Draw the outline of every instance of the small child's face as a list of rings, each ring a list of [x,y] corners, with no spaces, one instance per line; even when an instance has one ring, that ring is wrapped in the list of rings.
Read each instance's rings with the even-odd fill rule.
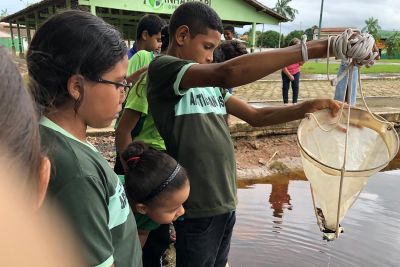
[[[224,30],[224,36],[225,40],[233,40],[234,35],[233,34],[232,32],[228,30]]]
[[[157,200],[149,206],[146,206],[146,212],[145,214],[157,223],[162,224],[168,224],[176,220],[176,219],[184,214],[184,209],[182,205],[188,198],[190,189],[188,180],[185,185],[183,185],[181,189],[175,191],[167,196],[164,196]]]
[[[203,64],[208,64],[213,62],[213,52],[215,48],[220,44],[221,33],[216,30],[208,29],[206,34],[198,34],[193,38],[189,37],[184,39],[182,50],[182,59],[192,60],[198,63]]]

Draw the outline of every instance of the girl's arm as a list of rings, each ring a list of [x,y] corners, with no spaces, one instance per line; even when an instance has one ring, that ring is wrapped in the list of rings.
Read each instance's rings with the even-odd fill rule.
[[[116,142],[116,146],[117,152],[121,153],[127,148],[129,144],[133,142],[131,135],[131,132],[134,128],[139,120],[140,119],[141,113],[132,109],[125,108],[124,110],[121,118],[115,132],[116,137],[115,138]]]
[[[287,67],[284,67],[282,70],[285,75],[292,81],[294,80],[294,76],[288,71]]]
[[[136,83],[138,80],[141,74],[142,74],[147,71],[148,67],[149,66],[146,66],[142,68],[137,70],[137,71],[128,76],[126,79],[128,83]]]

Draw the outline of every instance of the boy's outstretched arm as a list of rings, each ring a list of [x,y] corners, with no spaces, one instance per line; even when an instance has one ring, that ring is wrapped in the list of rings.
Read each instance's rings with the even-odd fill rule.
[[[250,83],[262,78],[288,65],[299,62],[303,60],[301,52],[301,45],[290,46],[290,47],[263,52],[244,55],[221,63],[211,64],[196,64],[191,66],[185,73],[180,84],[180,88],[187,88],[212,86],[226,88],[234,87]],[[321,58],[326,57],[328,40],[307,41],[308,55],[309,59],[316,58]],[[331,50],[330,55],[333,55]]]
[[[289,106],[271,107],[255,108],[244,101],[234,96],[231,96],[226,103],[227,112],[245,121],[254,127],[258,127],[272,125],[302,119],[306,113],[311,113],[321,109],[330,108],[333,116],[336,116],[340,108],[339,102],[329,99],[322,99],[306,101],[295,105]]]

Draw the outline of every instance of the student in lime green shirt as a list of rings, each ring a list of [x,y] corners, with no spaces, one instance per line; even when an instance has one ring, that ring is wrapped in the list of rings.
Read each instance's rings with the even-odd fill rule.
[[[147,73],[144,73],[139,80],[130,91],[124,107],[122,115],[119,121],[115,132],[117,153],[116,163],[114,170],[120,174],[124,173],[120,157],[120,151],[124,151],[127,146],[134,141],[142,141],[148,145],[153,149],[161,151],[165,151],[165,144],[154,124],[153,118],[149,112],[147,100]],[[147,216],[139,213],[135,212],[135,217],[138,229],[139,236],[142,241],[143,249],[143,260],[144,266],[155,266],[155,264],[160,262],[160,259],[164,253],[170,242],[169,233],[169,224],[159,225]],[[131,59],[138,58],[137,62],[147,66],[152,60],[152,53],[143,50],[136,53]],[[134,64],[130,64],[130,68]]]
[[[123,175],[124,171],[120,157],[120,152],[124,151],[128,145],[134,141],[141,141],[153,149],[160,151],[165,151],[165,144],[154,124],[154,120],[149,111],[147,100],[147,73],[143,73],[129,93],[121,116],[116,125],[115,135],[117,154],[116,163],[114,169],[116,173]],[[159,225],[146,216],[135,212],[135,217],[138,227],[139,237],[143,240],[147,240],[143,248],[143,262],[144,266],[155,266],[164,253],[170,242],[169,228],[169,224]],[[128,71],[128,75],[145,66],[148,66],[155,56],[152,52],[141,50],[136,53],[129,61]]]

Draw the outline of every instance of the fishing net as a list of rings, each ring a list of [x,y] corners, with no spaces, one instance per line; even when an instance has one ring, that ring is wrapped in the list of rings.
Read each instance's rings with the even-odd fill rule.
[[[318,208],[316,212],[318,222],[322,230],[327,233],[333,233],[337,231],[337,227],[366,184],[369,177],[384,168],[397,153],[399,144],[398,136],[392,125],[384,122],[381,117],[379,121],[369,112],[351,107],[349,119],[349,127],[347,127],[348,110],[344,110],[340,119],[332,117],[328,110],[319,111],[313,114],[308,114],[299,127],[297,135],[304,169],[306,175],[311,184],[313,196]],[[346,128],[348,132],[346,149]],[[332,127],[330,131],[323,130]],[[345,166],[343,166],[346,155],[346,159]],[[343,168],[343,180],[341,179]]]
[[[372,113],[366,104],[361,84],[360,73],[358,69],[358,81],[351,81],[354,65],[372,66],[376,53],[371,52],[375,41],[370,34],[356,34],[348,28],[342,35],[333,37],[333,50],[336,58],[347,59],[349,64],[345,75],[338,76],[333,82],[346,78],[346,87],[350,88],[348,94],[352,96],[352,82],[358,82],[363,102],[366,110],[342,106],[338,117],[333,117],[328,110],[322,110],[311,114],[307,114],[300,124],[297,135],[304,171],[310,183],[312,196],[316,218],[325,239],[330,240],[337,238],[342,230],[340,223],[348,210],[353,204],[367,183],[369,177],[383,169],[398,153],[399,145],[399,139],[393,124]],[[331,40],[328,40],[328,51]],[[346,99],[342,99],[343,104]]]

